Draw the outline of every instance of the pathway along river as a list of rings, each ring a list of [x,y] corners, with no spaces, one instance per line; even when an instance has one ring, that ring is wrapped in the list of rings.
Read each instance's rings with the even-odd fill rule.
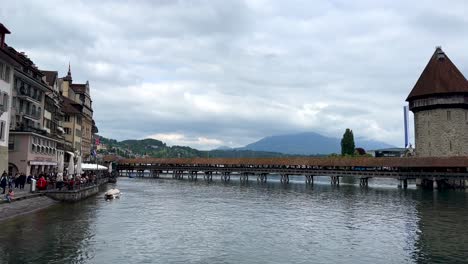
[[[117,186],[123,193],[121,199],[106,202],[101,194],[76,204],[59,205],[28,215],[19,217],[0,223],[0,263],[222,263],[407,263],[420,262],[459,263],[468,260],[468,194],[462,191],[426,191],[414,189],[403,190],[395,188],[396,182],[382,182],[366,189],[353,185],[330,186],[327,178],[317,181],[313,188],[297,181],[285,186],[273,181],[262,185],[252,181],[247,185],[241,185],[237,180],[229,183],[162,179],[137,179],[119,178]]]

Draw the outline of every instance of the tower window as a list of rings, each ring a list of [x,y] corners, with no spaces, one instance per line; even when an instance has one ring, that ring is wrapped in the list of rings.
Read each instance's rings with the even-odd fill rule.
[[[447,120],[450,121],[451,121],[451,111],[447,111]]]

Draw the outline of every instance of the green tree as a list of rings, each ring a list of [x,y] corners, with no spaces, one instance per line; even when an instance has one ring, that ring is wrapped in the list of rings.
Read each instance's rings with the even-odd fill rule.
[[[348,155],[354,155],[355,147],[354,138],[353,133],[351,129],[347,128],[345,132],[341,141],[341,151],[343,156]]]

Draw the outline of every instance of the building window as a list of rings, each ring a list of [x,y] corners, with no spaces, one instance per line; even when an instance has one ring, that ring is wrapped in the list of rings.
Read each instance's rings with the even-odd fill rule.
[[[4,141],[6,136],[6,122],[1,120],[0,121],[0,141]]]
[[[70,135],[71,133],[71,129],[67,127],[64,128],[65,134]]]
[[[36,151],[36,147],[33,143],[31,146],[31,151],[34,152]]]
[[[66,122],[70,122],[70,116],[69,115],[65,115],[64,117],[64,121]]]
[[[5,64],[2,62],[0,62],[0,79],[4,80],[4,72]]]
[[[4,80],[8,83],[10,83],[10,67],[6,66],[5,69],[5,73]]]
[[[447,111],[447,120],[450,121],[451,121],[451,111]]]
[[[9,151],[13,151],[15,147],[15,138],[14,136],[10,136],[8,144],[8,149]]]
[[[449,141],[449,146],[451,152],[452,150],[452,143],[453,142]]]

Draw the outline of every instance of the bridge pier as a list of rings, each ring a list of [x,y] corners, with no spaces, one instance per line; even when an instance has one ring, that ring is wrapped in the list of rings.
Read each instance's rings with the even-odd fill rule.
[[[313,185],[314,183],[314,176],[312,175],[305,175],[305,183],[308,184]]]
[[[257,182],[260,183],[266,183],[267,181],[267,173],[261,173],[257,175]]]
[[[360,186],[364,187],[368,187],[368,178],[360,178]]]
[[[281,175],[280,182],[282,183],[289,184],[289,175],[287,174],[281,174],[280,177]]]
[[[247,183],[249,179],[249,173],[243,172],[242,174],[241,172],[240,178],[240,182],[243,183]]]
[[[340,181],[340,180],[339,176],[330,176],[331,180],[331,184],[334,185],[339,185]]]
[[[406,179],[400,179],[399,181],[398,188],[402,188],[407,189],[408,185],[408,180]]]
[[[230,180],[230,172],[223,172],[221,176],[221,180],[225,182],[229,182]]]
[[[208,182],[211,182],[212,180],[212,173],[213,175],[212,171],[209,171],[205,172],[204,176],[204,180]]]
[[[191,181],[195,181],[197,180],[198,172],[199,171],[190,171],[190,172],[189,176],[188,176]]]

